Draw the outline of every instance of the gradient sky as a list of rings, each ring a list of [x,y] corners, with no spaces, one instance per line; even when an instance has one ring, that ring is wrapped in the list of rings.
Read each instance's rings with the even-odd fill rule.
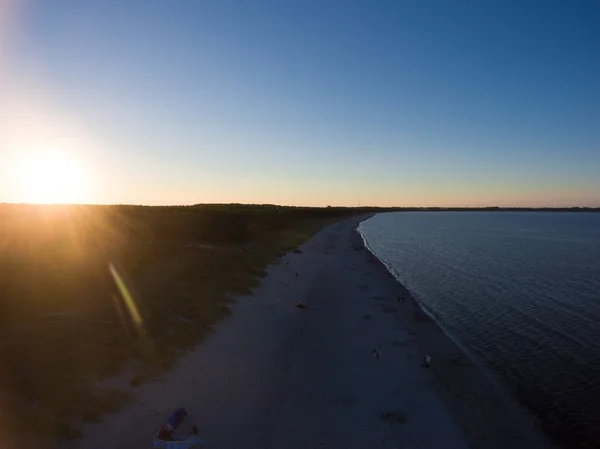
[[[30,151],[60,151],[83,167],[87,178],[79,200],[88,203],[183,204],[207,202],[242,202],[305,205],[510,205],[525,206],[600,205],[600,3],[596,0],[367,1],[91,0],[0,1],[0,201],[25,202],[14,162]]]

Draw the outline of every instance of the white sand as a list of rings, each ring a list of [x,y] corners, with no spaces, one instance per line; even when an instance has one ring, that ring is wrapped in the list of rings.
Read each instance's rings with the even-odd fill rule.
[[[423,349],[415,335],[425,324],[414,318],[415,303],[397,303],[396,298],[401,288],[364,248],[356,230],[359,218],[337,223],[325,229],[301,247],[302,254],[287,254],[280,265],[269,267],[268,276],[252,295],[240,298],[232,307],[234,314],[217,326],[217,331],[159,381],[146,384],[134,390],[139,398],[117,414],[105,416],[103,423],[85,426],[83,439],[68,446],[80,449],[150,449],[152,434],[176,407],[185,406],[190,414],[184,425],[197,424],[209,447],[220,449],[295,449],[440,448],[453,449],[478,447],[483,437],[490,442],[485,447],[498,447],[494,439],[501,441],[502,426],[489,425],[482,438],[478,433],[479,425],[469,427],[460,410],[474,411],[472,406],[462,404],[440,385],[440,370],[435,370],[436,356],[432,354],[432,369],[421,368]],[[535,447],[531,441],[520,435],[512,441],[527,441],[528,446],[512,445],[503,447]],[[526,425],[516,424],[509,431],[526,434]],[[382,345],[382,356],[376,360],[372,355],[372,349]],[[309,308],[304,310],[294,307],[299,300],[305,300]]]

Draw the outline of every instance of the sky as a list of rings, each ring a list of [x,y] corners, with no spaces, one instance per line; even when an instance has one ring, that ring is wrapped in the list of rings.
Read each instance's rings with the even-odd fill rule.
[[[294,205],[469,206],[600,206],[600,1],[510,0],[319,1],[141,0],[0,0],[0,202],[51,201],[114,204],[268,203]]]

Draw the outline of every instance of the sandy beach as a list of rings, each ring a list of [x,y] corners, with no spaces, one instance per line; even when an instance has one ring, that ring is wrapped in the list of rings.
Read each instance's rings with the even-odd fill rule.
[[[102,423],[85,425],[82,439],[65,446],[78,449],[126,449],[151,447],[152,435],[174,409],[182,405],[191,413],[184,424],[196,424],[208,447],[219,449],[398,448],[499,449],[552,447],[531,422],[531,417],[464,355],[364,245],[356,229],[363,217],[333,223],[268,270],[268,275],[251,295],[236,298],[230,317],[218,324],[213,334],[160,379],[134,389],[137,399],[118,413],[105,416]],[[422,367],[423,356],[431,355],[431,368]],[[296,308],[298,301],[306,302],[307,309]],[[380,346],[381,354],[375,358],[372,350]]]

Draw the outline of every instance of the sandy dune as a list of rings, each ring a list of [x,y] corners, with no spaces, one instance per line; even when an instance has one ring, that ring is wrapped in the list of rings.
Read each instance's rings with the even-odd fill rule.
[[[106,416],[104,422],[84,427],[84,438],[73,445],[79,449],[116,449],[151,448],[151,435],[175,407],[184,406],[191,412],[186,423],[199,425],[201,436],[215,449],[404,448],[540,448],[545,439],[533,434],[520,410],[496,392],[474,366],[452,362],[460,352],[410,298],[401,303],[396,298],[403,289],[364,247],[356,229],[359,218],[332,224],[300,247],[302,253],[289,253],[279,264],[269,268],[269,275],[251,296],[237,298],[231,317],[219,324],[215,333],[160,380],[135,389],[139,399],[117,414]],[[426,350],[432,355],[432,368],[420,366]],[[476,392],[487,399],[484,405],[468,386],[472,383]],[[308,309],[295,308],[299,300],[307,301]],[[376,359],[371,351],[380,345],[382,355]]]

